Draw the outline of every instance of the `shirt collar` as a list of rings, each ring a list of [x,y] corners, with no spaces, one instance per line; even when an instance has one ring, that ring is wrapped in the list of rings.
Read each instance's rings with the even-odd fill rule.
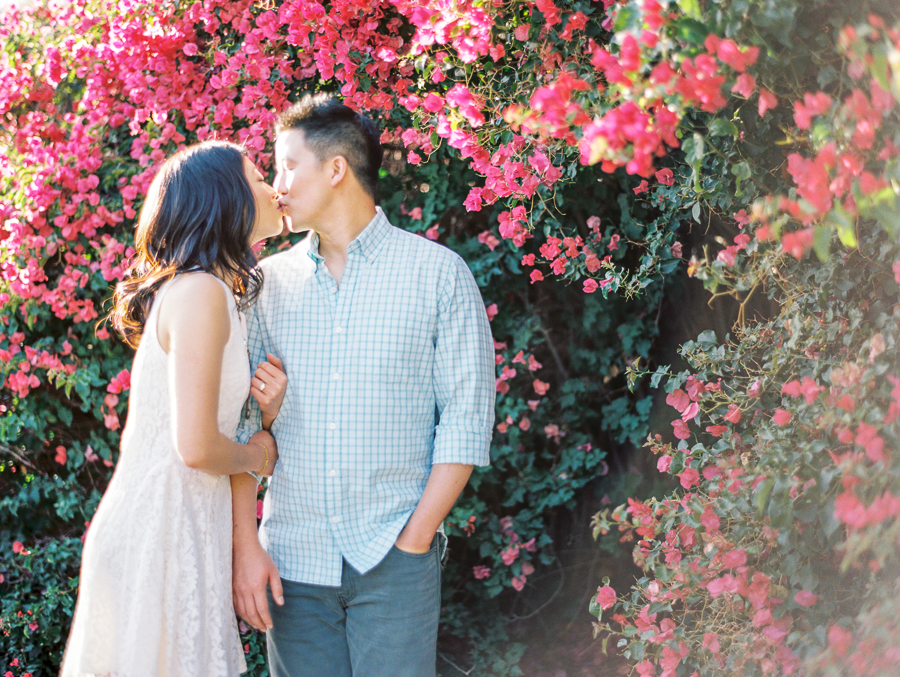
[[[347,247],[348,255],[356,250],[368,261],[373,261],[387,240],[390,232],[390,224],[380,206],[376,206],[376,213],[373,218],[353,241]],[[313,231],[308,238],[309,245],[307,253],[310,258],[317,263],[325,261],[319,252],[319,235]]]

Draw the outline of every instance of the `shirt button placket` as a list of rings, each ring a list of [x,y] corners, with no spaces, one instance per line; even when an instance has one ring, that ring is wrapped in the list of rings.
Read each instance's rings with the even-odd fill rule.
[[[342,358],[344,350],[343,342],[344,318],[349,297],[347,286],[350,266],[346,266],[342,280],[343,294],[338,294],[338,287],[334,280],[329,291],[333,310],[333,339],[330,343],[329,358],[329,391],[328,422],[327,427],[330,433],[326,437],[325,462],[325,480],[331,524],[336,527],[342,520],[340,514],[344,507],[338,469],[341,467],[341,442],[346,443],[338,430],[337,420],[344,397],[341,371],[344,366]]]

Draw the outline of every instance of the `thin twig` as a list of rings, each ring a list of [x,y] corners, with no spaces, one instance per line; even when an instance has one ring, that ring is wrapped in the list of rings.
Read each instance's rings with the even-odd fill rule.
[[[439,652],[438,655],[460,673],[467,676],[471,674],[474,670],[474,666],[467,671],[462,669],[443,653]]]
[[[563,381],[568,381],[569,377],[563,362],[551,338],[549,333],[541,322],[540,329],[541,333],[543,334],[547,342],[547,344],[553,357],[557,367],[563,378]]]
[[[26,466],[37,472],[41,472],[36,466],[24,457],[14,448],[5,444],[0,444],[0,451],[7,453]]]
[[[518,621],[530,619],[541,611],[559,596],[565,584],[565,570],[558,558],[555,563],[559,566],[560,576],[560,581],[557,589],[546,601],[530,613],[524,616],[515,616],[509,619],[512,621]]]

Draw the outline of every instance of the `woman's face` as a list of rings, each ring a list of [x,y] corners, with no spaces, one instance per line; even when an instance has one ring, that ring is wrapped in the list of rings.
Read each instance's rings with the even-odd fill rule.
[[[251,245],[270,237],[280,234],[283,226],[282,213],[278,203],[278,195],[251,161],[247,157],[243,159],[245,175],[254,195],[256,208],[256,220],[250,240]]]

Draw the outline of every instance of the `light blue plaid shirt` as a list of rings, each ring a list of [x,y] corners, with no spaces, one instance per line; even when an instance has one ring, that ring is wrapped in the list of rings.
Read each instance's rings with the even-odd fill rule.
[[[253,369],[270,352],[282,359],[288,378],[286,397],[271,431],[278,441],[279,459],[265,497],[260,538],[286,580],[335,587],[341,582],[342,557],[363,574],[379,563],[389,551],[417,505],[434,463],[487,464],[494,417],[494,349],[485,308],[474,278],[461,257],[444,247],[392,226],[379,208],[376,216],[348,247],[347,260],[339,288],[318,252],[318,236],[313,234],[287,251],[263,260],[265,280],[258,302],[248,311],[249,351]],[[253,403],[237,434],[242,442],[259,428],[259,410]]]

